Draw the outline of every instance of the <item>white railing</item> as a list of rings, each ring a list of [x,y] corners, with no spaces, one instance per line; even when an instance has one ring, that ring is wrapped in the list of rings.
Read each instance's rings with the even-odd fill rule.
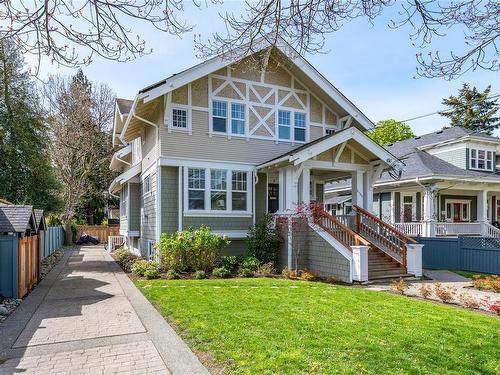
[[[125,237],[123,236],[108,236],[108,240],[107,249],[109,252],[113,252],[117,247],[122,246],[125,242]]]
[[[399,230],[409,236],[421,236],[423,233],[423,223],[421,222],[401,222],[399,223],[395,223],[394,226]]]
[[[483,226],[482,235],[487,237],[500,238],[500,229],[488,223],[483,223]]]
[[[482,227],[484,223],[459,223],[438,222],[436,225],[436,234],[439,236],[446,236],[469,235],[482,235],[483,233]]]

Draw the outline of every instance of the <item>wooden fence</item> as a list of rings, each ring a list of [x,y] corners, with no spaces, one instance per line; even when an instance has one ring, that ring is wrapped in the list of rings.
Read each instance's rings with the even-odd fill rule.
[[[42,246],[42,250],[41,255],[42,259],[50,255],[57,250],[61,248],[64,244],[65,237],[64,230],[62,226],[51,226],[44,231],[40,231],[40,242]]]
[[[27,236],[18,240],[18,267],[17,271],[18,275],[18,298],[24,297],[37,283],[39,278],[40,264],[40,253],[39,238],[37,234],[33,236]]]
[[[18,282],[18,240],[17,236],[11,235],[0,235],[0,296],[17,298],[18,296],[17,292]]]
[[[111,236],[119,236],[119,227],[114,226],[88,225],[78,226],[76,237],[76,241],[78,241],[82,233],[85,233],[94,237],[98,237],[101,243],[107,243],[108,237]]]
[[[444,269],[469,271],[483,273],[500,274],[500,240],[497,238],[460,236],[456,238],[416,237],[419,243],[424,244],[422,256],[423,267],[431,269]]]

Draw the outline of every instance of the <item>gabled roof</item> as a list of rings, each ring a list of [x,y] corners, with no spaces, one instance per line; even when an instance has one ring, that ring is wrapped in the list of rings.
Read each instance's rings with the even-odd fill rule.
[[[37,225],[34,213],[32,205],[0,205],[0,232],[9,232],[24,233],[28,229],[37,230]]]
[[[34,209],[34,214],[35,220],[38,230],[44,230],[46,229],[44,213],[42,209]]]
[[[132,109],[133,100],[130,100],[121,98],[117,98],[116,101],[116,102],[118,109],[122,115],[124,115],[130,113],[131,107]]]
[[[196,80],[227,66],[237,62],[248,56],[259,52],[271,47],[275,48],[284,55],[288,57],[290,62],[298,71],[302,72],[305,76],[310,77],[314,84],[349,114],[362,128],[367,129],[373,127],[373,122],[364,114],[331,83],[321,74],[305,59],[284,40],[280,37],[275,45],[265,37],[263,37],[259,40],[254,42],[253,49],[245,54],[238,53],[239,49],[235,49],[224,55],[214,57],[206,61],[196,65],[140,90],[135,99],[130,109],[129,113],[133,114],[138,102],[148,103],[176,89]],[[127,128],[132,116],[129,116],[120,135],[123,137],[126,132]],[[296,57],[289,57],[290,55],[294,55]]]

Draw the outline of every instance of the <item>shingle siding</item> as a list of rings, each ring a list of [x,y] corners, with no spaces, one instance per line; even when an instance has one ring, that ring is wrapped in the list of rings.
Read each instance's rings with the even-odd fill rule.
[[[190,227],[199,228],[202,224],[209,226],[213,231],[236,230],[248,230],[249,227],[253,225],[253,221],[252,217],[206,217],[188,216],[184,216],[183,223],[183,229],[186,229]]]
[[[174,233],[178,230],[179,195],[179,180],[178,167],[161,167],[161,228],[161,232],[169,234]]]
[[[130,211],[128,216],[129,224],[129,231],[140,231],[140,209],[141,189],[141,185],[138,183],[129,183],[130,191]]]

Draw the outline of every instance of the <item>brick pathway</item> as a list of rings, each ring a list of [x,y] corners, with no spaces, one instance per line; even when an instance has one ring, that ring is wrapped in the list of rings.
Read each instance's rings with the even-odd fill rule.
[[[201,365],[197,358],[132,284],[100,245],[69,251],[61,261],[20,306],[0,327],[0,374],[115,374],[208,374],[207,370]]]

